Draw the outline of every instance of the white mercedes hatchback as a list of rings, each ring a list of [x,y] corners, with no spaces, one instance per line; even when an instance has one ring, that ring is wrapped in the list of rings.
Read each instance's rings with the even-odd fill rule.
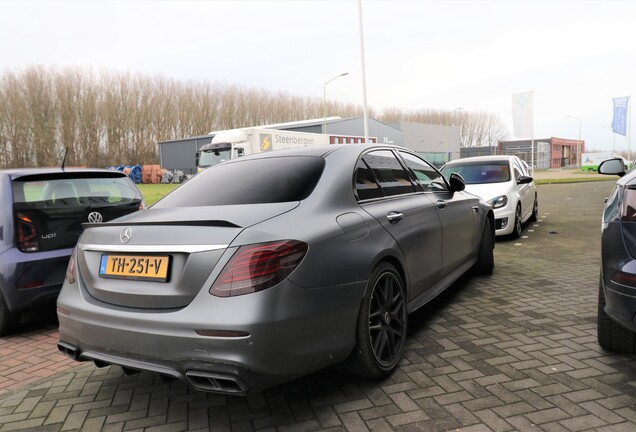
[[[491,204],[494,209],[496,236],[510,235],[514,238],[519,238],[522,233],[522,226],[526,221],[538,220],[538,194],[533,178],[529,175],[526,164],[517,156],[502,155],[496,156],[469,157],[449,162],[441,170],[447,179],[452,173],[459,173],[466,182],[466,191],[478,196]]]

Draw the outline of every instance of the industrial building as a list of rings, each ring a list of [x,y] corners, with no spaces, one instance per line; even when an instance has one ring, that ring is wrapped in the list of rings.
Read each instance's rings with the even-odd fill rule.
[[[369,117],[368,122],[368,131],[369,137],[375,137],[378,143],[393,144],[406,147],[419,154],[433,164],[439,167],[449,160],[460,157],[459,126],[446,126],[403,121],[387,124]],[[169,141],[159,142],[160,163],[162,168],[173,170],[177,169],[189,174],[196,174],[196,152],[205,144],[210,143],[214,135],[223,131],[214,131],[209,134]],[[327,133],[331,135],[354,136],[364,136],[364,122],[363,117],[358,117],[343,119],[339,117],[330,117],[326,119],[316,119],[254,127],[313,133]]]
[[[536,169],[541,169],[569,167],[576,167],[580,156],[585,150],[585,140],[581,141],[554,137],[541,139],[534,139],[534,165]],[[532,140],[516,140],[512,141],[498,141],[497,154],[508,155],[516,155],[530,164],[532,159],[531,149],[532,145]]]

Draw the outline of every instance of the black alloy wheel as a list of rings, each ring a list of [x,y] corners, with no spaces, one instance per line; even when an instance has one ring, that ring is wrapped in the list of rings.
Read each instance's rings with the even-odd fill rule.
[[[381,367],[386,368],[391,367],[399,360],[406,335],[406,323],[405,302],[401,284],[396,275],[392,272],[387,271],[379,276],[374,286],[369,305],[368,322],[369,337],[374,357]]]
[[[534,203],[533,206],[533,210],[530,219],[530,221],[537,221],[539,216],[538,202],[538,198],[536,194],[535,195]]]
[[[394,371],[399,362],[407,336],[407,325],[406,292],[400,275],[394,266],[386,262],[381,262],[372,272],[367,283],[365,294],[358,315],[356,331],[356,345],[350,355],[340,367],[344,371],[356,375],[374,378],[379,378],[387,376]]]
[[[522,224],[521,219],[522,215],[521,211],[521,207],[522,206],[518,205],[515,213],[514,228],[512,233],[512,237],[516,239],[521,237],[522,233]]]
[[[18,327],[20,320],[20,313],[10,312],[9,310],[1,290],[0,291],[0,336],[6,335],[14,331]]]

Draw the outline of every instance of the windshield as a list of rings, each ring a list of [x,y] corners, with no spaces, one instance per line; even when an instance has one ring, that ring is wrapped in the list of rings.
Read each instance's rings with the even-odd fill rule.
[[[207,167],[218,164],[231,159],[231,148],[227,148],[219,149],[214,149],[201,151],[199,159],[199,167]]]
[[[509,165],[508,161],[489,161],[485,162],[447,164],[441,171],[447,179],[453,173],[457,173],[461,175],[467,184],[477,184],[500,183],[507,182],[511,180]]]

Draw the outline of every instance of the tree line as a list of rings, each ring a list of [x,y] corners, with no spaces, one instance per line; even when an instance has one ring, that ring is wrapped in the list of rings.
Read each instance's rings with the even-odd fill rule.
[[[282,92],[270,91],[211,81],[182,81],[165,77],[80,68],[58,68],[32,66],[19,71],[5,70],[0,75],[0,167],[60,166],[66,151],[66,166],[82,166],[101,167],[123,163],[153,164],[159,162],[158,142],[206,134],[213,131],[323,117],[322,99],[313,97],[301,97]],[[490,113],[428,109],[406,112],[395,108],[379,111],[370,107],[369,116],[385,123],[400,120],[460,126],[461,145],[466,147],[492,145],[506,136],[506,128],[496,116]],[[362,106],[330,101],[327,107],[329,114],[348,118],[362,115]]]

